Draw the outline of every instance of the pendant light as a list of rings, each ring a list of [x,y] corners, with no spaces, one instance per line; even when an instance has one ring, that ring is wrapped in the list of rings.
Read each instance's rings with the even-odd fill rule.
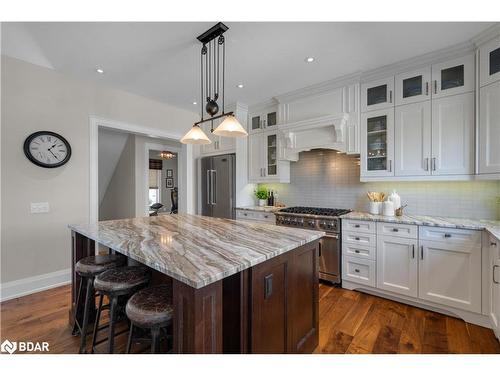
[[[202,43],[201,54],[201,104],[206,102],[205,111],[210,117],[205,119],[204,114],[203,105],[201,105],[201,120],[195,123],[189,132],[180,139],[181,143],[188,144],[208,144],[212,143],[199,125],[206,122],[211,121],[211,132],[217,136],[230,137],[244,137],[248,135],[246,131],[236,118],[233,112],[225,113],[225,102],[224,98],[225,78],[225,39],[223,35],[229,28],[220,22],[196,38]],[[214,130],[213,127],[213,120],[224,118],[221,124]],[[222,97],[222,113],[218,115],[219,109],[218,99]]]

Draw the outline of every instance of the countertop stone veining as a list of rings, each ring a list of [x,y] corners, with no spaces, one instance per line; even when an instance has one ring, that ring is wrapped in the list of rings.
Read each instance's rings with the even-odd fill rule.
[[[340,217],[343,219],[360,220],[395,223],[417,225],[464,229],[481,230],[486,230],[495,237],[500,240],[500,221],[492,220],[475,219],[453,218],[433,216],[414,215],[392,216],[374,215],[369,213],[353,211]]]
[[[244,206],[242,207],[236,207],[237,210],[255,211],[260,212],[266,212],[273,213],[282,209],[286,207],[265,206]]]
[[[208,217],[195,215],[181,214],[118,220],[102,221],[95,224],[69,225],[72,230],[94,240],[99,243],[195,288],[199,288],[251,267],[324,236],[324,232],[278,226],[274,225]]]

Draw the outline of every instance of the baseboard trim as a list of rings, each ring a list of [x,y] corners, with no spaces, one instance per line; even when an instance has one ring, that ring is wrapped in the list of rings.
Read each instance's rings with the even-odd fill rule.
[[[12,281],[6,283],[0,284],[0,302],[2,302],[38,292],[69,284],[71,281],[71,269],[65,269],[49,273],[35,276]]]

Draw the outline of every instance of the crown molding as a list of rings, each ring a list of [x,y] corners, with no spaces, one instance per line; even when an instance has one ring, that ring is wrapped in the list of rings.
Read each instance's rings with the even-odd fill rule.
[[[271,98],[271,99],[248,106],[248,111],[253,113],[258,112],[270,107],[276,106],[279,104],[277,100],[275,98]]]
[[[500,37],[500,23],[496,23],[496,24],[487,29],[471,39],[471,41],[476,47],[481,45],[487,42],[496,37]]]

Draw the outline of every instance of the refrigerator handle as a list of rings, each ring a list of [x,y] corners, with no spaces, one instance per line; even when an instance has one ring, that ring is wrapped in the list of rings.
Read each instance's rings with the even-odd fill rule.
[[[216,179],[217,175],[216,174],[216,170],[212,170],[211,172],[213,173],[211,180],[212,186],[212,197],[211,202],[213,205],[217,204],[216,197],[216,183],[217,183]]]
[[[207,176],[206,180],[207,188],[207,204],[211,205],[211,185],[210,181],[211,175],[211,170],[207,169]]]

